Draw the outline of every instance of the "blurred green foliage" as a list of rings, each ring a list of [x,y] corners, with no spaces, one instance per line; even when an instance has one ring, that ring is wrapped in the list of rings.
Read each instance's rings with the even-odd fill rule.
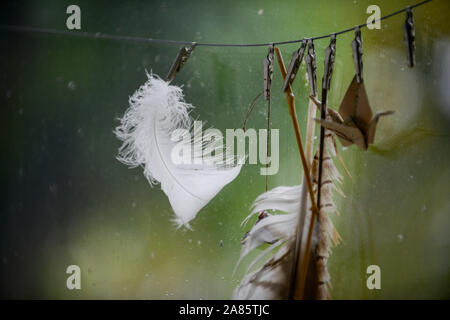
[[[1,160],[0,265],[0,294],[2,298],[113,299],[228,299],[246,269],[242,266],[233,279],[232,272],[240,252],[240,238],[247,228],[239,226],[252,202],[264,189],[264,176],[259,176],[259,166],[246,165],[236,180],[225,188],[193,221],[194,231],[176,230],[170,220],[173,216],[168,200],[159,188],[150,188],[140,168],[129,170],[115,159],[120,143],[112,133],[127,105],[128,97],[146,80],[145,69],[164,77],[178,49],[172,46],[0,31],[0,103],[4,113],[0,121]],[[333,287],[330,292],[335,299],[449,298],[450,201],[448,195],[450,177],[449,158],[450,153],[448,104],[440,102],[438,88],[441,48],[450,42],[449,1],[436,0],[415,10],[417,55],[417,67],[407,68],[402,26],[404,14],[382,22],[382,30],[363,30],[365,82],[374,111],[393,109],[396,115],[380,120],[375,145],[365,153],[353,146],[341,152],[352,175],[343,175],[342,190],[347,198],[337,197],[340,215],[332,218],[344,242],[334,249],[329,264]],[[78,0],[82,15],[82,31],[204,42],[253,43],[303,38],[337,31],[365,21],[367,5],[378,4],[384,16],[415,1],[336,0],[302,1],[137,1],[115,2]],[[249,103],[262,87],[262,62],[267,48],[223,48],[199,47],[174,83],[184,86],[186,100],[196,106],[193,115],[222,130],[240,127]],[[300,184],[302,172],[277,66],[274,67],[272,127],[280,129],[280,172],[270,178],[270,187]],[[66,8],[72,1],[12,1],[4,5],[0,14],[1,23],[65,29]],[[350,45],[353,33],[338,36],[336,58],[329,104],[337,108],[354,73]],[[294,86],[298,113],[304,133],[308,91],[303,64]],[[369,291],[365,285],[366,267],[372,264],[380,265],[382,272],[382,290]],[[82,272],[82,290],[67,291],[65,269],[70,264],[80,265]],[[250,119],[249,127],[265,128],[265,104],[260,101]],[[325,39],[316,42],[319,85],[323,67],[322,53],[329,42]],[[296,44],[281,47],[286,64]]]

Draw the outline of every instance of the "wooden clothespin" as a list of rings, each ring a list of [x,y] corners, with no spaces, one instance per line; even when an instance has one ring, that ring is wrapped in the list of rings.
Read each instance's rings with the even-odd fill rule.
[[[317,86],[316,65],[316,56],[314,46],[312,39],[307,39],[308,51],[308,53],[305,58],[310,89],[310,95],[313,96],[317,96]]]
[[[324,66],[324,71],[322,81],[322,90],[326,90],[326,93],[330,88],[331,77],[332,75],[334,62],[335,58],[336,48],[336,36],[337,35],[333,34],[330,37],[330,42],[329,46],[325,49]],[[324,97],[321,98],[324,100]]]
[[[264,96],[266,100],[270,100],[271,89],[271,85],[273,73],[274,65],[273,66],[274,58],[274,47],[273,43],[271,44],[270,44],[268,49],[268,53],[266,57],[263,61],[263,65],[264,85]]]
[[[285,92],[287,91],[289,86],[291,86],[295,78],[302,61],[306,47],[306,43],[307,44],[305,40],[303,40],[299,49],[294,51],[288,68],[286,77],[283,84],[282,90]]]
[[[362,83],[363,81],[362,73],[363,71],[363,65],[362,54],[363,56],[362,41],[360,27],[358,26],[356,27],[355,28],[355,38],[352,42],[351,44],[353,51],[353,57],[355,69],[356,78],[358,83]]]
[[[409,67],[414,67],[415,63],[415,29],[413,15],[411,7],[407,7],[406,12],[406,20],[404,24],[405,41],[406,41],[408,53],[408,58],[409,62],[408,63]]]
[[[194,41],[190,47],[181,47],[173,63],[172,64],[170,69],[166,78],[167,81],[172,81],[176,76],[181,69],[185,64],[191,55],[195,48],[196,44]]]

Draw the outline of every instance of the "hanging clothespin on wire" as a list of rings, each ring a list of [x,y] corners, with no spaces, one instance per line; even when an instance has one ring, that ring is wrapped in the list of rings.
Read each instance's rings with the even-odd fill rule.
[[[322,81],[322,89],[328,91],[330,88],[331,77],[332,75],[334,62],[335,58],[336,48],[336,36],[337,35],[333,34],[330,37],[330,42],[329,46],[325,49],[324,66],[324,71]]]
[[[268,118],[270,118],[270,105],[271,85],[273,75],[274,63],[274,45],[272,42],[269,46],[267,55],[263,61],[263,77],[264,83],[263,89],[253,100],[248,110],[244,120],[243,129],[245,132],[247,122],[252,111],[256,103],[261,96],[264,95],[264,99],[268,101]],[[270,119],[268,121],[270,125]]]
[[[358,83],[362,83],[363,81],[362,73],[363,71],[363,65],[362,54],[363,56],[362,41],[360,27],[358,26],[356,27],[355,28],[355,38],[352,42],[351,44],[353,51],[353,57],[355,69],[356,79]]]
[[[406,12],[406,20],[404,24],[404,28],[405,40],[407,45],[408,55],[408,63],[409,67],[414,67],[415,63],[415,31],[414,20],[412,11],[411,7],[407,7]]]
[[[263,64],[264,86],[264,96],[266,100],[270,100],[271,89],[271,85],[273,73],[274,65],[274,46],[272,42],[269,46],[268,51],[267,57],[263,60]]]
[[[292,55],[292,56],[282,88],[283,92],[286,92],[289,86],[291,86],[295,78],[302,61],[305,51],[307,42],[306,40],[302,40],[300,48],[294,51]]]
[[[310,96],[317,96],[317,86],[316,65],[316,56],[314,46],[312,39],[307,39],[308,51],[308,53],[305,58],[310,89]]]
[[[194,41],[190,47],[181,47],[170,69],[166,78],[167,81],[171,81],[175,78],[177,74],[185,64],[191,55],[195,48],[196,44]]]

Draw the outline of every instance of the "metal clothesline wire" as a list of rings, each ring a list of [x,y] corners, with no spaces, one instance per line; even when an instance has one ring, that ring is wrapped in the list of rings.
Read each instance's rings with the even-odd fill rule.
[[[305,39],[263,43],[245,44],[208,43],[188,41],[182,41],[162,39],[158,39],[130,36],[126,36],[106,34],[98,32],[96,33],[70,31],[44,28],[27,26],[7,25],[0,25],[0,30],[22,32],[29,32],[50,34],[57,35],[67,35],[88,38],[124,41],[148,43],[156,43],[170,45],[190,45],[194,43],[198,46],[219,47],[258,47],[267,46],[272,44],[278,46],[288,44],[299,43]],[[426,0],[399,10],[375,20],[372,23],[384,20],[404,12],[409,8],[414,8],[432,1],[433,0]],[[327,38],[333,35],[338,35],[353,31],[357,26],[336,32],[320,36],[313,37],[307,39],[318,40]],[[368,23],[358,25],[360,28],[367,27]]]

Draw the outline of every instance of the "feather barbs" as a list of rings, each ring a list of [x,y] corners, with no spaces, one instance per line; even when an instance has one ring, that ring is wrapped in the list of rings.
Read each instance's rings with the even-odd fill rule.
[[[228,152],[219,153],[226,157],[222,162],[213,156],[209,156],[205,150],[212,151],[224,145],[207,138],[201,142],[200,149],[186,156],[190,160],[179,164],[173,157],[173,151],[181,145],[193,142],[199,133],[193,127],[190,112],[194,107],[184,101],[182,88],[171,84],[152,74],[148,74],[148,80],[129,98],[129,106],[115,131],[116,136],[124,143],[119,149],[118,160],[130,167],[143,167],[145,176],[151,185],[160,183],[162,189],[168,197],[176,217],[175,221],[178,226],[185,226],[189,227],[189,223],[204,206],[226,185],[236,178],[240,171],[242,165],[229,165],[235,161]],[[181,141],[173,138],[176,132],[185,132],[189,137]]]

